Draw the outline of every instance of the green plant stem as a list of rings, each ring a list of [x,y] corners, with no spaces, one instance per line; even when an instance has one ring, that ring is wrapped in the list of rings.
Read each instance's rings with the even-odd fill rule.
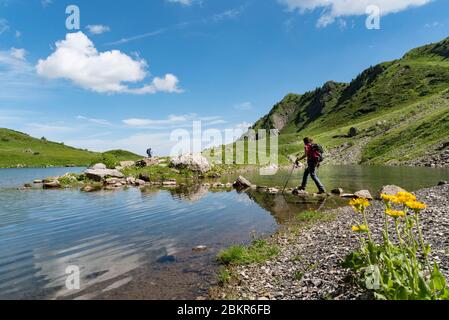
[[[399,243],[401,249],[403,250],[405,249],[404,246],[404,242],[401,236],[399,228],[398,218],[394,218],[395,228],[397,235]]]
[[[427,266],[429,270],[429,272],[432,272],[432,267],[431,269],[430,263],[428,257],[427,249],[426,249],[422,232],[420,224],[419,214],[417,211],[415,214],[415,219],[418,231],[419,237],[420,242],[423,253],[426,263]]]
[[[365,226],[367,227],[367,231],[368,237],[370,242],[372,243],[372,238],[370,229],[368,225],[367,219],[365,211],[365,209],[362,209],[362,214],[364,221]]]

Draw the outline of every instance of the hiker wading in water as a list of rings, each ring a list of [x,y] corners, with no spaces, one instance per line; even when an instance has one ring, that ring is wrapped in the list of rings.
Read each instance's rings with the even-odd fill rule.
[[[304,139],[305,150],[305,154],[300,158],[296,159],[296,165],[299,166],[299,162],[307,158],[307,167],[305,171],[302,184],[298,189],[300,191],[305,191],[308,181],[309,174],[319,190],[318,194],[322,194],[326,193],[325,187],[320,181],[316,173],[317,169],[320,165],[323,160],[323,150],[321,146],[313,143],[313,139],[309,138]]]

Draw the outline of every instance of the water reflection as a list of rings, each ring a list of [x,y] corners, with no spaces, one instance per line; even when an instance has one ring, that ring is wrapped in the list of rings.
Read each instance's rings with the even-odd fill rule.
[[[331,208],[342,204],[340,199],[300,198],[289,195],[273,195],[253,190],[241,193],[231,190],[219,192],[200,186],[162,190],[151,188],[138,189],[134,188],[116,192],[83,193],[76,190],[47,191],[35,189],[21,192],[16,189],[20,184],[48,176],[64,174],[67,168],[46,171],[42,169],[12,170],[0,170],[0,298],[7,299],[78,298],[195,298],[203,286],[216,279],[214,257],[219,250],[232,244],[249,242],[254,231],[261,235],[275,231],[279,225],[302,211]],[[449,171],[420,168],[395,168],[323,167],[321,174],[328,185],[342,187],[349,191],[364,189],[376,190],[381,184],[395,183],[411,190],[435,184],[439,180],[449,179]],[[66,268],[70,265],[80,266],[82,291],[72,292],[65,287]],[[253,183],[261,185],[283,185],[287,172],[281,171],[276,177],[248,176]],[[191,248],[205,244],[209,249],[202,253],[193,253]],[[291,186],[299,180],[299,171]],[[232,182],[235,177],[228,177],[226,182]]]

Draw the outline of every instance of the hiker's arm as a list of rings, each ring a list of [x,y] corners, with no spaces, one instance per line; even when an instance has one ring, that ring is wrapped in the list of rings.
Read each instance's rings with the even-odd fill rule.
[[[307,157],[307,155],[305,152],[302,157],[299,157],[299,154],[297,154],[297,162],[299,162],[303,160]]]
[[[298,164],[308,156],[305,154],[301,157],[300,158],[298,153],[297,156],[298,157],[295,163],[296,165],[300,165]]]

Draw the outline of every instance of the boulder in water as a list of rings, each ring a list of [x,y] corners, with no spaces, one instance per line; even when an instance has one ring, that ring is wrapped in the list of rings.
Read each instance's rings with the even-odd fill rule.
[[[46,189],[54,189],[61,188],[61,185],[59,181],[58,180],[54,180],[54,181],[44,183],[43,188]]]
[[[234,187],[239,189],[243,189],[252,187],[252,186],[251,182],[242,176],[239,176],[235,183],[234,182]]]
[[[334,189],[330,192],[335,195],[339,195],[339,196],[343,194],[344,192],[345,191],[341,188],[338,188]]]

